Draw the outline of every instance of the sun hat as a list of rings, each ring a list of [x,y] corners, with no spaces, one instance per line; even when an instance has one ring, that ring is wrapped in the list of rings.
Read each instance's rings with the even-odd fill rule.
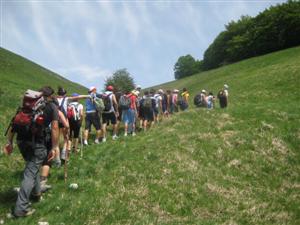
[[[132,90],[134,91],[130,92],[136,96],[138,96],[140,92],[136,90]]]
[[[173,91],[174,93],[178,93],[180,91],[178,89],[174,89]]]
[[[95,88],[97,87],[91,86],[89,89],[88,93],[89,91],[89,93],[97,89]]]
[[[224,84],[224,88],[227,89],[230,87],[226,84]]]
[[[203,89],[201,92],[202,93],[206,93],[206,90]]]
[[[160,89],[159,88],[158,93],[164,93],[162,89]]]

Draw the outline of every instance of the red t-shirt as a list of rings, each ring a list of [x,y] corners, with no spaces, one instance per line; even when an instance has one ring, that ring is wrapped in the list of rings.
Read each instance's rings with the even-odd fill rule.
[[[137,97],[135,95],[131,94],[127,95],[127,97],[129,97],[131,102],[130,107],[130,109],[136,109],[135,106]]]

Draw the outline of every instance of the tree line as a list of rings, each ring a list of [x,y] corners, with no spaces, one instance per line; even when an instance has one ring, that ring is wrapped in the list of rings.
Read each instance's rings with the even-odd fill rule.
[[[237,21],[232,21],[225,25],[225,31],[222,31],[204,53],[203,60],[194,59],[191,55],[180,56],[174,67],[174,75],[176,80],[199,72],[208,70],[249,58],[296,46],[300,44],[300,0],[290,0],[285,3],[279,4],[271,7],[258,14],[256,17],[247,16],[243,16]]]

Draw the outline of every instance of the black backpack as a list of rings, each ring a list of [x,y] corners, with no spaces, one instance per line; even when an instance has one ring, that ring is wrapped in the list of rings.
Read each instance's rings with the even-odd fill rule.
[[[145,97],[147,98],[143,99],[143,108],[147,110],[151,109],[152,107],[152,98],[150,97]]]
[[[200,106],[202,103],[202,99],[201,94],[197,94],[194,98],[194,105],[196,106]]]
[[[103,94],[102,97],[104,105],[104,110],[102,111],[107,112],[109,112],[110,111],[112,107],[112,103],[110,98],[111,94]]]

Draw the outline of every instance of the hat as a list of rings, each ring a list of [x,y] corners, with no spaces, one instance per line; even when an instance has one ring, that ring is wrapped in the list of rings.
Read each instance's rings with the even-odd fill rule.
[[[109,91],[113,91],[114,89],[114,87],[110,85],[108,86],[107,86],[106,90]]]
[[[224,88],[227,89],[230,87],[226,84],[224,84]]]
[[[158,93],[164,93],[162,89],[160,89],[159,88]]]
[[[97,87],[91,86],[93,87],[90,87],[88,92],[90,93],[91,92],[97,89],[95,88]]]
[[[138,96],[140,92],[136,90],[132,90],[134,91],[130,92],[136,96]]]
[[[206,93],[206,90],[203,89],[201,92],[202,93]]]
[[[137,89],[141,89],[141,85],[137,85],[136,88]]]
[[[76,97],[80,95],[77,93],[72,93],[72,97]]]
[[[178,89],[174,89],[173,91],[174,93],[178,93],[180,91]]]
[[[59,86],[57,94],[61,96],[65,95],[67,92],[64,88],[60,87]]]

